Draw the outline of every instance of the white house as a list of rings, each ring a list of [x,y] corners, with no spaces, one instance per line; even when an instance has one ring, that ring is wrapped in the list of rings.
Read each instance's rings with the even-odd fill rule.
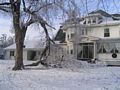
[[[25,41],[24,44],[23,55],[23,59],[26,60],[36,60],[39,56],[40,55],[42,50],[45,48],[45,44],[43,43],[41,42],[43,41],[38,40],[40,41],[36,40],[32,40],[34,41]],[[5,50],[5,59],[8,60],[14,60],[15,58],[16,49],[16,45],[14,44],[12,45],[11,45],[7,47],[3,50]]]
[[[75,58],[82,60],[100,60],[105,61],[109,63],[109,61],[115,64],[114,61],[120,64],[120,28],[120,14],[109,14],[101,10],[96,10],[98,11],[94,11],[85,16],[81,18],[72,19],[68,20],[62,24],[62,29],[65,35],[65,39],[64,43],[66,43],[66,49],[67,53]]]

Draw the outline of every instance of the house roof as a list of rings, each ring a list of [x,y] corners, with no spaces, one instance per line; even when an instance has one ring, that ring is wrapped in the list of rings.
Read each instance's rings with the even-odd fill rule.
[[[99,24],[120,24],[120,20],[116,21],[105,21]]]
[[[60,28],[57,33],[54,39],[54,41],[59,41],[61,43],[65,42],[65,32],[64,34],[63,29]]]
[[[111,26],[120,25],[120,21],[119,20],[117,21],[103,21],[103,22],[99,24],[88,25],[86,25],[90,27],[101,26]]]
[[[120,17],[120,14],[110,14],[115,17]]]
[[[45,43],[41,42],[43,41],[37,40],[32,40],[34,41],[31,40],[29,41],[25,41],[24,44],[25,48],[24,46],[24,50],[39,50],[45,48]],[[16,49],[16,44],[15,43],[11,45],[3,49],[8,50],[12,50]]]
[[[93,11],[88,14],[97,14],[98,13],[102,15],[103,16],[107,17],[111,17],[111,14],[108,13],[102,10],[95,10],[97,11]]]
[[[120,14],[110,14],[102,10],[95,10],[97,11],[93,11],[89,13],[89,15],[92,14],[101,14],[101,15],[106,17],[110,17],[114,20],[120,20]]]

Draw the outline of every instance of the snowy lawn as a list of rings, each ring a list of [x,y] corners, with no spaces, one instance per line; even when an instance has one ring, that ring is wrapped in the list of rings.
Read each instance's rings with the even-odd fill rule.
[[[0,90],[120,90],[120,67],[107,67],[83,68],[79,69],[79,71],[73,72],[72,70],[64,69],[48,69],[36,67],[36,68],[19,71],[12,71],[11,69],[13,65],[13,63],[15,62],[6,60],[7,61],[0,60]]]

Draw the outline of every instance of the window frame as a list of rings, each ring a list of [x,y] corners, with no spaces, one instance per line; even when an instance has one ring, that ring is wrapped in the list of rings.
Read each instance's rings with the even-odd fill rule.
[[[69,41],[69,34],[67,34],[67,38]]]
[[[10,51],[10,56],[14,56],[15,55],[15,51]]]
[[[82,35],[87,35],[88,31],[87,33],[87,29],[82,29]]]
[[[71,49],[70,52],[70,54],[73,54],[73,49]]]
[[[73,39],[75,35],[74,33],[71,33],[71,39]]]
[[[105,28],[104,31],[104,37],[110,37],[110,29],[109,28]]]

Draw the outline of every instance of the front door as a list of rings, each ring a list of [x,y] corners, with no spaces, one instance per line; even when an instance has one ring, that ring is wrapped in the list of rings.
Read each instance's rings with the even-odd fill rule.
[[[78,50],[77,55],[78,59],[93,59],[94,57],[94,44],[92,43],[81,43],[79,44],[80,50]]]

